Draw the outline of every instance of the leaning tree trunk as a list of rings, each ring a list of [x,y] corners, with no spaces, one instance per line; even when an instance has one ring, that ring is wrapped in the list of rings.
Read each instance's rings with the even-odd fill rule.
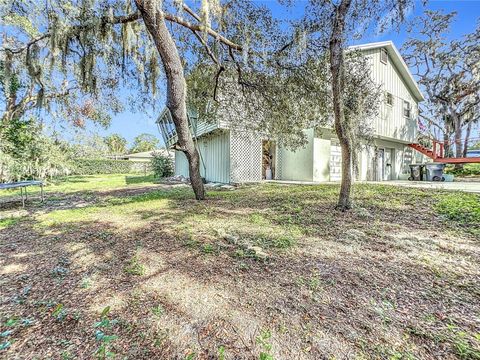
[[[189,165],[189,173],[191,184],[197,200],[203,200],[205,197],[204,185],[200,173],[200,158],[189,130],[186,103],[186,86],[183,65],[174,40],[167,27],[161,11],[157,8],[155,0],[135,0],[136,6],[140,11],[148,31],[151,35],[161,58],[167,79],[167,106],[171,113],[178,137],[177,149],[181,151],[186,155]]]
[[[344,51],[343,46],[344,40],[345,18],[351,4],[351,0],[343,0],[336,10],[335,17],[329,45],[330,55],[330,68],[332,76],[332,89],[334,117],[334,127],[340,143],[342,154],[342,173],[341,186],[337,209],[344,211],[351,208],[352,166],[352,143],[351,128],[347,123],[345,115],[342,95],[343,91],[344,71]]]
[[[463,150],[463,157],[467,157],[468,148],[468,144],[470,139],[472,125],[472,121],[469,121],[467,125],[467,129],[466,130],[464,143]]]

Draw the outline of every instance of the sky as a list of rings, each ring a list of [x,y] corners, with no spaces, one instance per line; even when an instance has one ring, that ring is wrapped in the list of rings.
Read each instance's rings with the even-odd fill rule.
[[[458,13],[456,18],[452,25],[450,34],[451,38],[458,38],[465,34],[473,32],[480,17],[480,0],[430,0],[424,9],[420,0],[416,5],[414,11],[411,12],[406,20],[411,20],[415,17],[421,15],[425,8],[433,10],[442,10],[446,12],[456,11]],[[161,141],[161,136],[157,129],[155,122],[155,114],[150,110],[144,113],[126,111],[113,117],[110,127],[106,130],[99,127],[90,126],[88,130],[103,136],[113,133],[119,133],[131,143],[134,137],[142,133],[148,133],[156,135]],[[357,41],[353,44],[391,40],[400,49],[409,35],[406,32],[406,25],[403,25],[400,32],[392,31],[383,34],[379,36],[375,34],[369,34],[363,39]],[[307,1],[296,1],[293,7],[287,10],[281,7],[276,0],[266,0],[258,2],[269,7],[276,16],[295,18],[300,17]],[[164,104],[159,104],[160,106],[155,110],[159,113],[162,109]],[[163,101],[164,97],[160,97],[159,102]]]

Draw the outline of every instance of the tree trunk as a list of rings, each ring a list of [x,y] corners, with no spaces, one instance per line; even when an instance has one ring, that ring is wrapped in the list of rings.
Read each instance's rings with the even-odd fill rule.
[[[156,6],[157,0],[135,0],[136,5],[140,12],[147,28],[148,32],[151,34],[162,61],[167,79],[167,106],[171,113],[178,137],[178,144],[177,149],[181,151],[186,155],[189,165],[189,175],[191,184],[197,200],[203,200],[205,197],[204,185],[200,173],[200,158],[189,130],[186,103],[186,82],[185,82],[183,65],[175,43],[167,27],[161,11]]]
[[[447,124],[445,124],[444,134],[443,138],[444,146],[444,156],[447,157],[451,157],[451,153],[450,146],[451,146],[450,141],[450,137],[451,133],[450,126]]]
[[[458,158],[462,157],[463,153],[463,145],[461,140],[462,134],[461,118],[454,112],[452,112],[453,122],[454,126],[455,148],[455,157]],[[454,168],[457,169],[463,169],[463,164],[455,164]]]
[[[467,157],[468,148],[468,144],[470,139],[472,124],[474,122],[470,121],[469,121],[467,125],[463,149],[463,157]]]
[[[351,0],[343,0],[338,6],[335,11],[335,17],[329,44],[330,56],[330,69],[332,76],[332,87],[334,118],[334,127],[339,140],[342,152],[342,175],[341,186],[337,209],[344,211],[351,208],[352,165],[352,137],[350,133],[351,129],[345,117],[343,100],[344,64],[344,41],[345,19],[351,4]]]

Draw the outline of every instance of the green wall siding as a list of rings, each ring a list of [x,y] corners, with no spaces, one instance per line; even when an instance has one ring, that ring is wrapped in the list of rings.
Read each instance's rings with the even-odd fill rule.
[[[280,179],[283,180],[306,181],[313,181],[314,145],[313,136],[314,132],[312,128],[304,131],[307,137],[307,144],[302,148],[300,148],[295,151],[288,150],[284,148],[280,148],[278,152],[281,157],[281,172]]]
[[[221,131],[199,138],[197,147],[201,157],[201,164],[200,168],[201,176],[210,182],[229,183],[230,181],[230,155],[229,135],[228,131]],[[176,151],[175,154],[175,174],[178,175],[189,176],[188,164],[186,157],[182,152]]]

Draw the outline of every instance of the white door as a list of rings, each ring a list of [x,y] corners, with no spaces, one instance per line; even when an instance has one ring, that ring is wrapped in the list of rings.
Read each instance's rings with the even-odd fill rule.
[[[392,168],[392,149],[388,149],[380,148],[377,155],[377,181],[384,181],[391,180]]]
[[[377,160],[377,174],[376,179],[377,181],[381,181],[384,179],[385,163],[385,149],[378,149]]]
[[[383,180],[391,180],[392,170],[392,150],[390,149],[385,149],[384,156],[384,160],[385,166]]]

